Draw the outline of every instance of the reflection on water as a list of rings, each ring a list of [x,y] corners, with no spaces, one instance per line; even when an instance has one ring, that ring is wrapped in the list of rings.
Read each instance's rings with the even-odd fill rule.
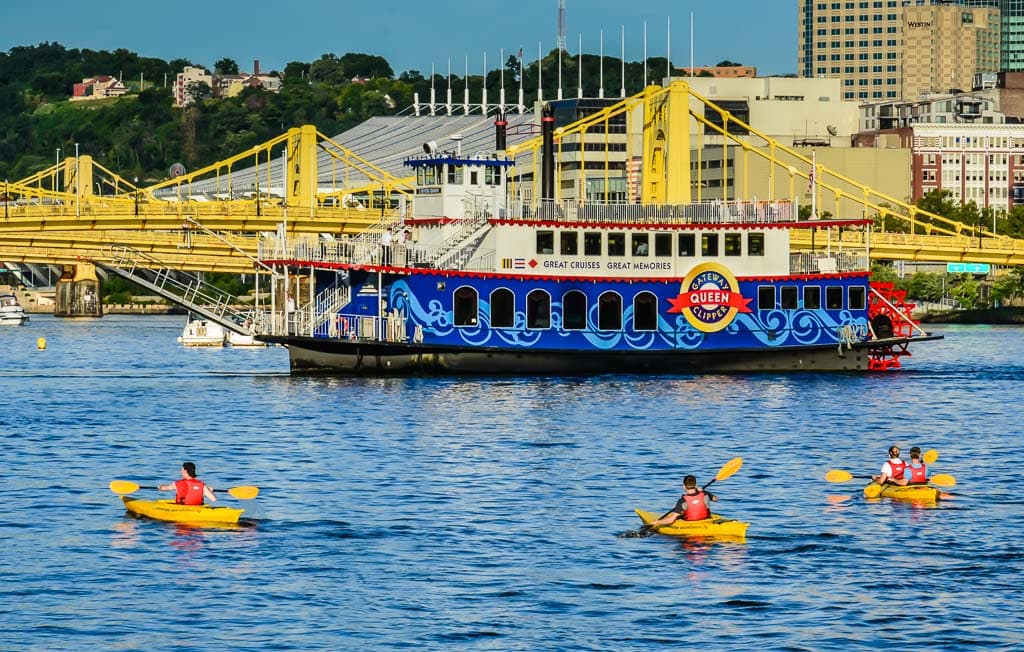
[[[1024,376],[1024,340],[1015,329],[954,327],[946,340],[918,348],[902,374],[455,379],[290,378],[284,349],[193,351],[175,343],[185,319],[106,317],[93,323],[40,317],[14,332],[0,331],[0,390],[7,401],[0,415],[0,462],[5,470],[0,529],[4,649],[435,649],[875,649],[879,648],[1014,649],[1023,645],[1021,617],[1003,606],[1023,599],[1018,526],[1024,510],[1018,491],[1024,442],[1005,433],[1024,413],[1014,400]],[[113,477],[165,482],[185,458],[195,460],[212,486],[259,485],[256,501],[231,501],[259,520],[255,527],[199,528],[126,517],[121,501],[106,488]],[[671,507],[684,474],[706,477],[736,455],[745,459],[742,470],[714,487],[727,516],[751,522],[745,542],[616,537],[637,524],[634,507]],[[926,508],[884,499],[869,502],[851,485],[841,488],[822,480],[831,467],[866,475],[877,470],[892,440],[940,450],[942,471],[957,475],[957,497]],[[106,606],[110,595],[119,596],[116,619]],[[1006,481],[979,493],[989,476]],[[35,351],[38,336],[47,337],[47,351]]]

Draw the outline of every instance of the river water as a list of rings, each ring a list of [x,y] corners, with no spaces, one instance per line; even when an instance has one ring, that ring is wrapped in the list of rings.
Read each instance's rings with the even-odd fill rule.
[[[889,647],[992,650],[1024,648],[1021,527],[1024,446],[1017,430],[1024,414],[1019,399],[1024,367],[1024,334],[1019,328],[935,326],[947,339],[918,345],[900,374],[468,379],[344,379],[289,377],[285,349],[189,350],[176,343],[184,318],[109,316],[89,322],[34,316],[29,326],[0,329],[0,495],[0,649],[236,650],[443,649],[523,650],[724,649],[821,650]],[[218,488],[255,483],[261,496],[243,504],[221,492],[221,503],[248,507],[254,527],[202,530],[130,518],[107,486],[113,478],[147,485],[174,480],[186,458],[199,464],[200,476]],[[694,473],[703,484],[736,455],[745,460],[741,471],[716,485],[719,513],[751,522],[746,543],[618,537],[639,525],[633,507],[663,512],[673,505],[683,474]],[[861,498],[860,483],[825,483],[828,468],[875,473],[891,443],[940,451],[933,471],[956,475],[955,497],[933,509]]]

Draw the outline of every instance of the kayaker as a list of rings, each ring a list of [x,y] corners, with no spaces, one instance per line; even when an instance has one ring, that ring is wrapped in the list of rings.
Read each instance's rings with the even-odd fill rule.
[[[661,518],[649,524],[650,527],[668,525],[680,518],[687,521],[694,521],[710,518],[711,514],[709,501],[718,501],[717,497],[710,493],[698,488],[696,477],[688,474],[684,479],[683,485],[684,491],[671,511]]]
[[[186,505],[203,505],[204,497],[211,502],[216,502],[216,497],[213,490],[202,481],[198,479],[196,465],[192,462],[183,462],[181,470],[181,479],[171,483],[156,487],[161,491],[176,491],[175,503]]]
[[[928,480],[927,467],[922,459],[922,454],[920,448],[916,446],[911,448],[909,452],[910,460],[904,474],[908,481],[908,484],[926,484]]]
[[[907,463],[900,458],[900,450],[898,446],[892,445],[888,450],[889,458],[882,466],[880,475],[872,477],[873,481],[880,485],[889,484],[906,485],[908,481],[905,476],[905,472]]]

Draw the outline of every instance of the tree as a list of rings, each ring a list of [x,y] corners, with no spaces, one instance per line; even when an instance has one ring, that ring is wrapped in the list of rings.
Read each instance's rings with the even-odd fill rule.
[[[187,96],[191,98],[193,102],[199,103],[211,98],[213,95],[212,88],[206,82],[200,81],[193,81],[186,85],[185,92]]]
[[[214,63],[214,73],[220,75],[235,75],[239,74],[239,66],[232,58],[223,58]]]
[[[716,64],[717,67],[741,67],[742,65],[741,63],[735,62],[728,60],[723,60]]]

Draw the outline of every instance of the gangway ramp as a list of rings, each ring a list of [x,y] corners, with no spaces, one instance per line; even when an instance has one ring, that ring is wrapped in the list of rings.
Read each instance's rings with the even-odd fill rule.
[[[234,306],[241,305],[238,298],[206,282],[198,276],[165,266],[161,261],[145,253],[128,247],[111,247],[110,263],[96,263],[103,269],[129,280],[186,309],[239,334],[254,335],[255,310],[240,310]]]

